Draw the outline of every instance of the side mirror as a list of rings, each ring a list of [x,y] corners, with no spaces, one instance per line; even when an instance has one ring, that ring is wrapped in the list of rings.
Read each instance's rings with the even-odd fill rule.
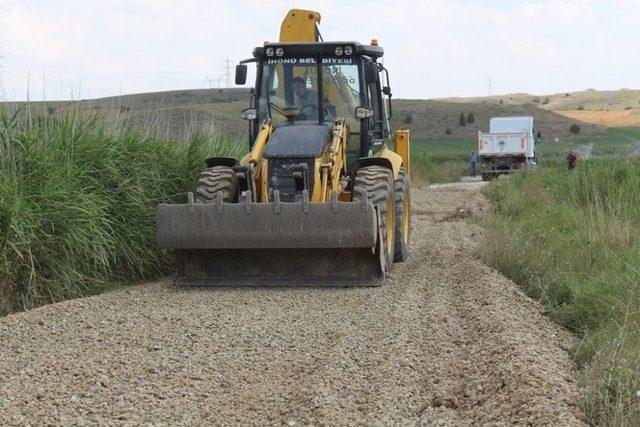
[[[378,74],[377,64],[373,62],[365,62],[364,65],[364,72],[365,82],[368,84],[372,84],[377,82]]]
[[[243,85],[246,83],[247,75],[247,65],[243,64],[238,64],[237,66],[236,64],[235,75],[235,84],[238,85]]]
[[[257,117],[257,110],[254,108],[249,108],[242,111],[241,114],[242,119],[251,121],[256,119]]]
[[[363,119],[374,116],[373,115],[373,110],[366,107],[360,106],[355,108],[355,110],[354,114],[357,119]]]
[[[384,86],[386,87],[383,87],[382,91],[384,95],[391,96],[391,90],[389,86]]]

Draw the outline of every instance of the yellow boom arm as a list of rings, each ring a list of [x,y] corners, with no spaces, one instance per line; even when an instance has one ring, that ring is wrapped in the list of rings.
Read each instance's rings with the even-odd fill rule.
[[[318,41],[319,39],[317,24],[320,23],[321,17],[319,13],[314,11],[296,9],[292,9],[287,14],[282,23],[280,33],[280,42],[309,42]]]

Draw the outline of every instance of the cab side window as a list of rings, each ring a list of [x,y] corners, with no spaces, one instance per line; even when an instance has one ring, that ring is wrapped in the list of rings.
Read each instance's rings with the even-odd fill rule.
[[[374,133],[376,138],[383,138],[383,130],[382,109],[380,103],[378,87],[378,83],[369,83],[367,86],[368,92],[369,106],[373,111],[373,115],[371,119],[371,128]]]

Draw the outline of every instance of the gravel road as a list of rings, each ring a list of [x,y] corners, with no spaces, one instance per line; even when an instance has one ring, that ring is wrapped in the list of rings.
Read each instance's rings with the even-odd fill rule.
[[[468,218],[485,210],[486,202],[479,192],[481,183],[467,182],[413,190],[414,227],[412,255],[406,263],[398,264],[383,287],[354,289],[227,289],[176,289],[165,281],[128,288],[93,297],[51,305],[0,319],[0,425],[85,424],[274,424],[278,425],[393,424],[462,425],[477,424],[582,424],[572,364],[566,352],[573,338],[545,318],[539,305],[526,297],[514,284],[474,258],[473,253],[484,232]]]

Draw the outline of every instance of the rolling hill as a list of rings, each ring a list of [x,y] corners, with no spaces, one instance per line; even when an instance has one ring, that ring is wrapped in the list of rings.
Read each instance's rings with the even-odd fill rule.
[[[618,91],[602,91],[590,90],[541,96],[525,94],[515,94],[486,97],[421,100],[394,99],[392,127],[403,125],[411,128],[414,138],[445,140],[473,139],[479,131],[487,131],[489,117],[509,115],[533,115],[537,125],[547,140],[569,141],[593,138],[603,134],[608,126],[640,126],[640,90],[623,89]],[[201,89],[146,93],[79,101],[33,102],[25,107],[25,103],[5,103],[12,110],[20,107],[34,115],[59,116],[72,111],[82,115],[96,115],[108,118],[117,117],[137,126],[149,126],[162,133],[176,137],[183,137],[193,128],[202,127],[234,137],[246,136],[247,125],[240,117],[240,111],[248,105],[249,89]],[[459,113],[473,113],[476,121],[463,127],[459,125]],[[580,124],[581,130],[577,136],[568,130],[574,124]]]

